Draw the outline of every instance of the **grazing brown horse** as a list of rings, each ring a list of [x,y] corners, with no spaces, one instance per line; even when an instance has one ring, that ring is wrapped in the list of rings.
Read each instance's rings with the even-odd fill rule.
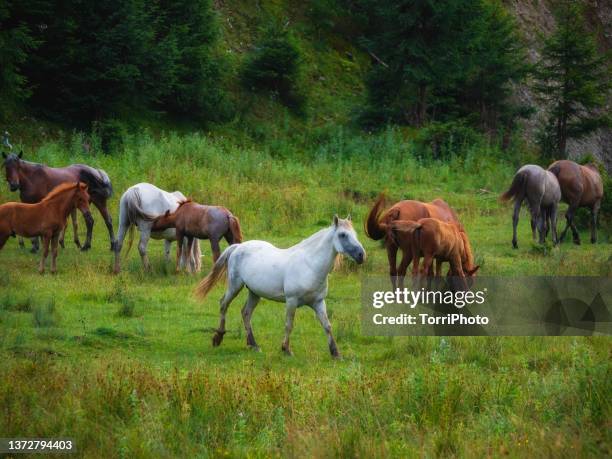
[[[591,211],[591,242],[595,243],[597,239],[597,215],[600,208],[603,197],[603,184],[602,179],[596,166],[592,164],[584,165],[580,165],[572,161],[566,160],[554,161],[547,169],[557,177],[561,190],[562,200],[569,205],[566,215],[566,226],[561,234],[560,239],[562,241],[571,226],[574,243],[580,244],[580,238],[574,222],[575,213],[579,207],[588,207]]]
[[[468,236],[461,225],[455,222],[447,223],[434,218],[423,218],[417,221],[397,220],[391,223],[393,234],[404,234],[411,244],[412,260],[412,273],[414,277],[423,276],[431,277],[433,259],[437,262],[436,276],[440,277],[440,267],[442,262],[450,262],[449,274],[459,278],[463,288],[468,288],[465,278],[474,276],[479,267],[474,265],[474,258]],[[423,256],[423,266],[419,272],[420,257]]]
[[[394,237],[391,233],[391,223],[396,220],[404,220],[417,221],[423,218],[433,218],[447,222],[459,222],[457,216],[446,202],[440,198],[428,203],[411,200],[403,200],[393,205],[388,210],[383,211],[385,203],[385,195],[383,192],[377,199],[365,222],[365,231],[368,237],[374,240],[383,240],[387,251],[391,280],[394,287],[401,286],[408,267],[413,258],[410,239],[404,233],[398,233]],[[399,267],[397,267],[397,252],[401,246],[403,255]]]
[[[44,272],[46,259],[48,255],[50,242],[52,249],[51,273],[56,273],[56,262],[58,243],[59,238],[66,225],[68,216],[77,208],[85,215],[90,215],[89,204],[90,196],[87,190],[88,186],[84,183],[65,183],[56,187],[44,198],[38,203],[33,204],[10,202],[0,206],[0,250],[10,236],[37,237],[43,237],[43,252],[39,268],[40,274]]]
[[[162,231],[172,227],[176,228],[177,250],[177,257],[176,270],[179,271],[179,260],[182,252],[183,238],[186,237],[188,246],[187,253],[191,253],[194,239],[209,239],[213,255],[213,262],[216,262],[220,255],[219,241],[223,236],[229,244],[241,243],[243,238],[239,221],[228,209],[218,206],[201,205],[189,199],[180,203],[174,214],[168,210],[165,214],[153,221],[152,231]]]
[[[107,208],[107,201],[112,195],[112,185],[108,176],[103,170],[80,164],[76,164],[61,168],[52,168],[45,165],[22,160],[22,152],[18,154],[7,154],[3,152],[4,163],[6,178],[12,192],[19,190],[21,201],[25,203],[36,203],[42,200],[52,189],[63,183],[83,182],[88,185],[91,202],[97,207],[105,222],[109,233],[111,244],[111,251],[114,247],[114,235],[111,217]],[[76,209],[71,214],[72,218],[75,244],[84,251],[90,249],[94,222],[91,212],[84,216],[87,228],[87,236],[85,244],[81,247],[77,231]],[[38,240],[33,242],[33,252],[38,251]],[[63,247],[63,233],[60,241]]]

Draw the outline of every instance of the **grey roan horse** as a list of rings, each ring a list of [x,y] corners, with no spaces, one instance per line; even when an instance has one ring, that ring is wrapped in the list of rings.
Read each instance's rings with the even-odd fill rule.
[[[512,243],[514,248],[518,248],[517,237],[517,228],[522,201],[527,200],[531,214],[531,223],[533,239],[536,240],[536,227],[539,233],[539,242],[544,243],[548,230],[552,228],[552,236],[554,245],[558,242],[556,229],[558,205],[561,197],[561,193],[558,181],[555,175],[537,165],[525,165],[519,169],[515,175],[509,190],[502,194],[501,199],[506,201],[514,198],[513,227],[513,236]]]

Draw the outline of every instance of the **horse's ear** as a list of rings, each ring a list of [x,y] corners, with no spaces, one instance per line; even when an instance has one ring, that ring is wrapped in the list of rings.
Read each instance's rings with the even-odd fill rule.
[[[23,151],[22,149],[18,155],[19,158],[21,159],[23,155]]]
[[[478,264],[476,267],[471,270],[467,270],[469,271],[467,272],[469,276],[473,276],[479,269],[480,267]]]
[[[350,213],[349,213],[346,218],[346,220],[351,221],[352,221],[352,218]]]
[[[170,214],[170,210],[168,210],[165,212],[165,216],[168,217]]]
[[[335,214],[333,218],[333,222],[334,226],[338,227],[338,222],[339,220],[337,214]]]

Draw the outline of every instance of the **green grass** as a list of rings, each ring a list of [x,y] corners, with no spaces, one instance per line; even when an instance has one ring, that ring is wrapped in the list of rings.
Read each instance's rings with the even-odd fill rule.
[[[387,273],[386,255],[377,243],[365,238],[361,225],[368,208],[381,190],[387,189],[392,199],[409,198],[430,200],[441,196],[456,209],[470,236],[483,275],[610,275],[612,246],[609,230],[601,229],[599,244],[589,245],[586,228],[582,228],[583,246],[566,243],[546,251],[532,244],[527,214],[521,216],[518,251],[511,248],[511,209],[496,198],[510,182],[515,166],[499,160],[498,152],[482,147],[447,163],[424,163],[414,158],[412,145],[393,130],[377,136],[356,136],[336,131],[326,142],[300,152],[287,145],[241,146],[220,137],[167,135],[155,140],[144,134],[128,139],[123,155],[83,157],[76,142],[44,143],[30,159],[53,164],[84,162],[107,169],[117,191],[111,203],[115,220],[119,195],[132,184],[147,180],[169,190],[179,189],[199,201],[227,206],[240,218],[246,239],[264,239],[286,247],[331,223],[332,215],[351,213],[369,258],[361,268],[349,262],[330,276],[329,313],[343,361],[330,359],[324,334],[310,309],[299,309],[292,338],[293,359],[280,353],[284,319],[284,305],[262,300],[253,317],[253,328],[262,353],[247,351],[239,310],[245,300],[244,292],[233,302],[228,315],[228,332],[221,347],[211,348],[212,330],[217,326],[220,285],[201,303],[191,293],[201,275],[173,274],[173,264],[164,264],[162,242],[152,241],[148,247],[154,272],[143,273],[136,249],[131,251],[119,276],[110,275],[112,257],[102,219],[95,213],[94,250],[83,254],[72,245],[70,229],[58,260],[58,275],[37,275],[37,256],[20,249],[12,238],[0,255],[0,436],[73,436],[81,456],[91,457],[342,456],[576,456],[605,456],[610,454],[611,343],[609,337],[573,338],[467,338],[365,337],[360,332],[360,275]],[[204,241],[204,272],[210,268],[210,248]],[[14,198],[3,185],[0,194],[2,202]]]

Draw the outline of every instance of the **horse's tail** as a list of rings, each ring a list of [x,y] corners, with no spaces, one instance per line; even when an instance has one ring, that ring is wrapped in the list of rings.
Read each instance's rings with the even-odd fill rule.
[[[192,250],[193,250],[192,256],[194,257],[195,261],[195,269],[196,273],[201,271],[201,266],[202,252],[200,244],[200,240],[197,238],[195,238]]]
[[[519,171],[514,177],[511,185],[509,189],[500,196],[501,201],[507,201],[514,198],[518,196],[520,192],[524,190],[526,178],[526,173],[523,171]]]
[[[386,199],[385,193],[381,193],[374,204],[374,205],[367,216],[364,227],[365,232],[368,237],[374,240],[379,240],[384,238],[387,234],[387,228],[380,223],[380,216],[384,207]]]
[[[234,244],[225,249],[215,263],[211,271],[198,285],[195,290],[196,296],[201,299],[204,299],[213,287],[227,271],[227,267],[228,259],[235,249],[239,247],[238,245]]]
[[[229,227],[232,237],[233,244],[241,243],[243,240],[243,236],[241,230],[240,224],[238,218],[233,215],[234,214],[229,213],[228,217],[229,221]]]
[[[101,169],[95,169],[89,166],[81,165],[79,176],[80,181],[82,181],[88,184],[90,194],[94,194],[106,199],[110,198],[113,193],[113,189],[111,181],[107,173]]]
[[[134,231],[135,225],[131,223],[128,229],[128,243],[127,248],[125,252],[124,257],[125,258],[127,257],[130,251],[133,244],[134,236]]]
[[[151,221],[155,220],[158,216],[147,213],[142,207],[142,199],[139,190],[135,187],[131,187],[125,192],[121,198],[121,202],[125,202],[125,206],[128,220],[132,225],[136,225],[139,220]]]

